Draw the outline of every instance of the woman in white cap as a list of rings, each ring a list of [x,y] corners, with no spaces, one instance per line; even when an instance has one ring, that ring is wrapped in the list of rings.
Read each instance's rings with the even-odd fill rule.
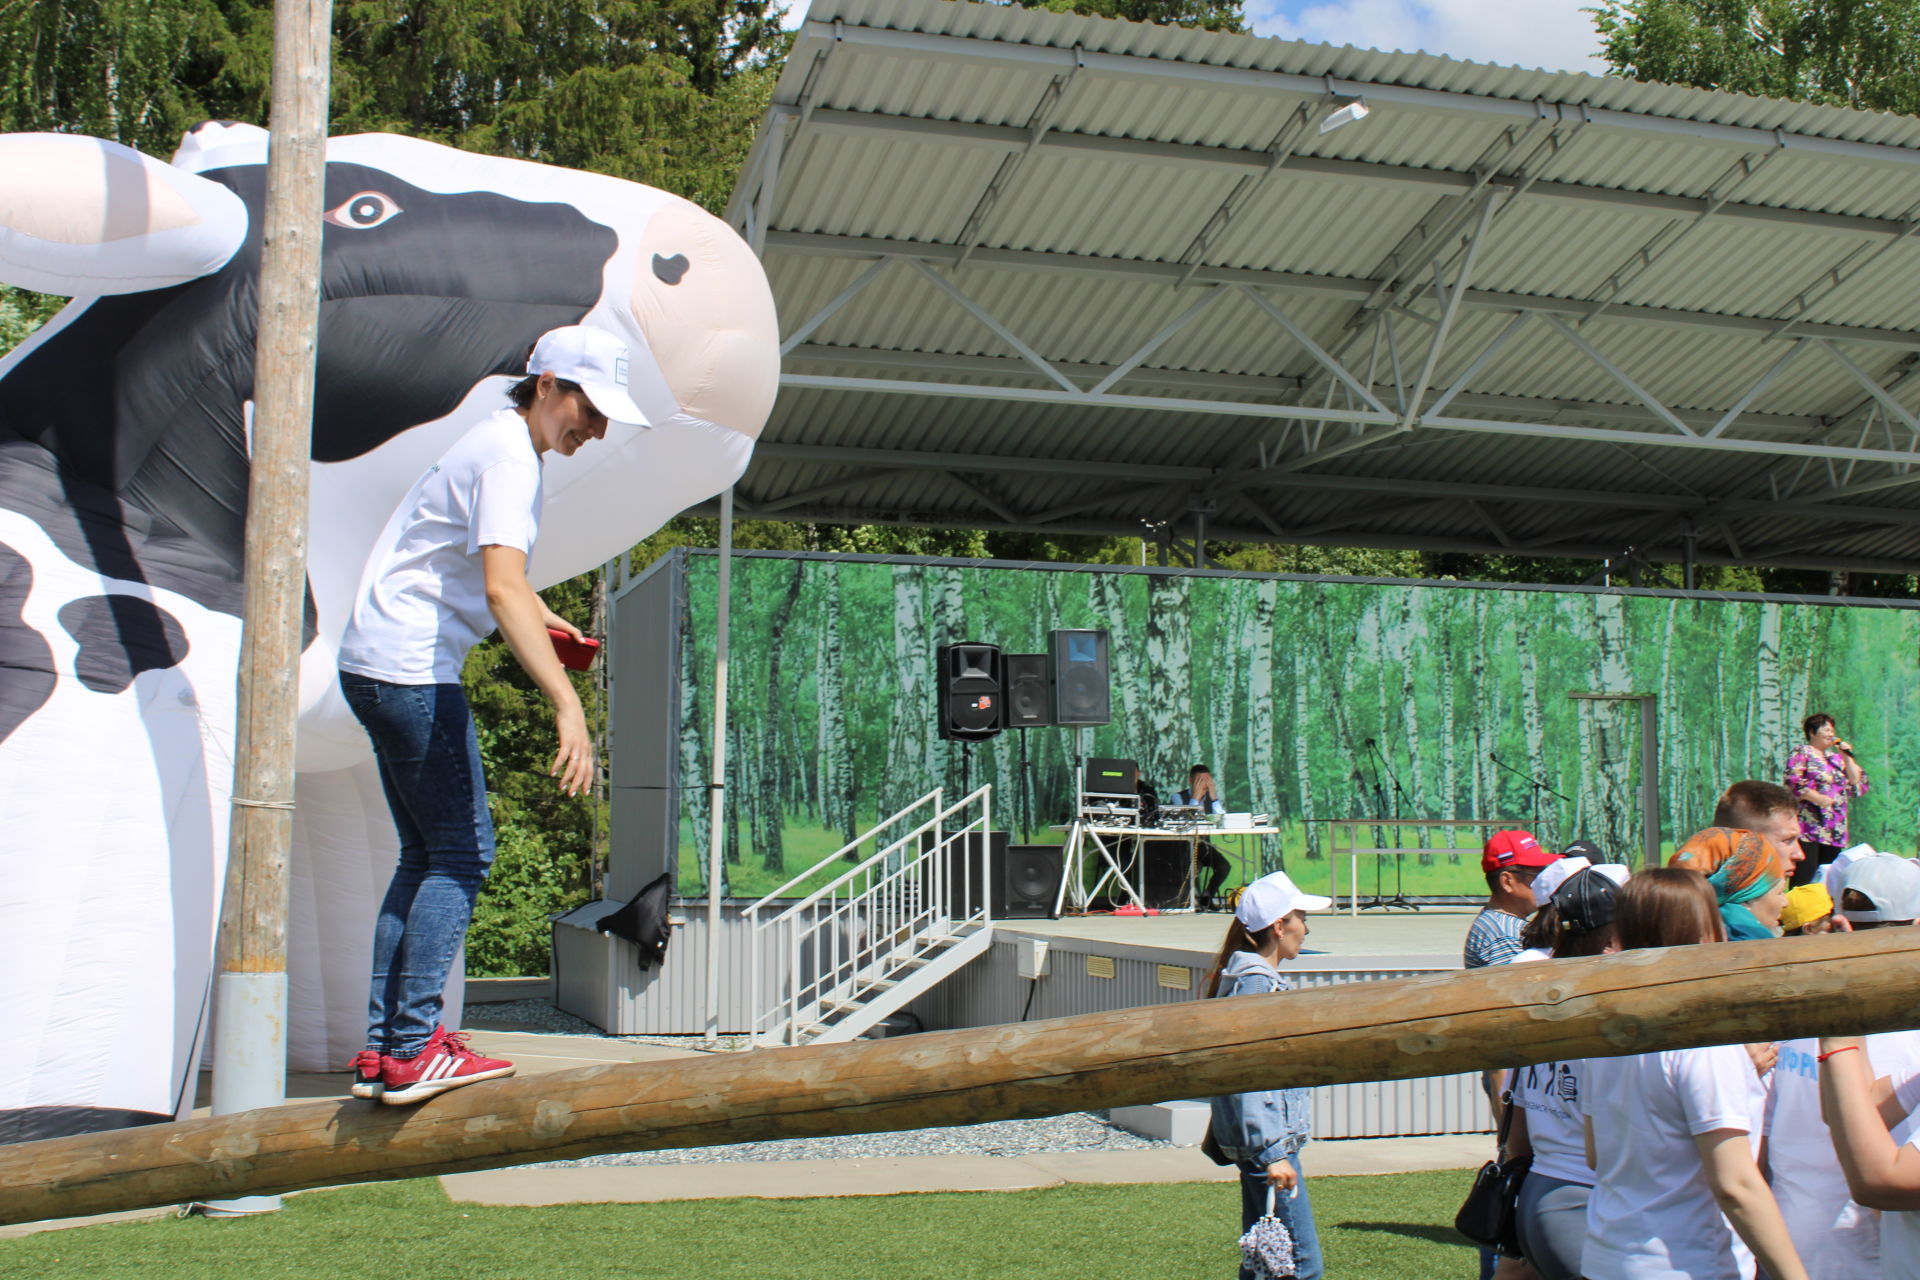
[[[1276,1215],[1285,1221],[1293,1238],[1297,1280],[1319,1280],[1324,1272],[1299,1152],[1311,1130],[1310,1091],[1302,1087],[1219,1096],[1212,1100],[1211,1130],[1214,1142],[1240,1169],[1243,1232],[1268,1211],[1270,1187]],[[1207,987],[1208,997],[1263,994],[1290,989],[1292,982],[1278,973],[1277,964],[1297,957],[1309,932],[1305,913],[1330,907],[1331,898],[1302,893],[1284,872],[1275,872],[1244,888]],[[1241,1280],[1252,1280],[1253,1272],[1243,1264]]]
[[[541,517],[543,455],[568,455],[605,435],[609,422],[645,423],[626,387],[629,352],[623,339],[596,327],[575,324],[544,334],[531,352],[526,377],[507,391],[510,404],[473,428],[419,478],[377,542],[339,650],[340,689],[370,738],[399,840],[399,860],[375,925],[367,1048],[354,1058],[353,1095],[395,1105],[416,1102],[457,1086],[512,1074],[513,1064],[480,1056],[440,1024],[444,986],[493,858],[495,844],[475,730],[459,677],[469,647],[497,627],[523,668],[555,707],[558,748],[550,772],[569,796],[589,786],[595,762],[583,710],[547,633],[550,627],[580,639],[579,630],[546,607],[525,576]]]

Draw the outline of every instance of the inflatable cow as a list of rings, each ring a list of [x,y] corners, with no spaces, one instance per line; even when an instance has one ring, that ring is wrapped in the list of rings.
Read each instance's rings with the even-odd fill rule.
[[[188,1106],[203,1040],[228,827],[266,133],[251,127],[209,123],[190,133],[170,165],[105,141],[66,135],[0,135],[0,282],[73,297],[72,303],[0,363],[0,918],[1,1143],[166,1119]],[[369,747],[335,685],[335,647],[377,535],[418,476],[471,425],[496,409],[541,332],[585,320],[621,334],[635,354],[629,384],[650,425],[612,428],[603,442],[545,463],[545,516],[530,573],[540,587],[592,569],[740,476],[776,393],[777,339],[772,299],[756,258],[725,224],[682,199],[623,180],[465,153],[401,136],[362,135],[329,142],[312,477],[308,634],[303,660],[290,960],[292,1065],[337,1070],[362,1044],[372,921],[397,849]]]

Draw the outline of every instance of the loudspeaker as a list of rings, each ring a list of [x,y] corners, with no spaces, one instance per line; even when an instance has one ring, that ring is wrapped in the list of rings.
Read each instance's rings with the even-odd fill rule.
[[[1137,885],[1149,908],[1161,910],[1185,905],[1183,891],[1186,887],[1192,854],[1190,844],[1184,840],[1146,840],[1141,842],[1142,859],[1144,863],[1142,879]]]
[[[1049,658],[1048,654],[1004,654],[1003,658],[1004,670],[1005,726],[1011,728],[1045,726],[1051,723],[1049,676]]]
[[[1062,878],[1064,850],[1060,845],[1010,845],[991,865],[996,918],[1047,918],[1051,916]]]
[[[937,651],[937,710],[940,736],[945,739],[980,740],[994,736],[1002,729],[1002,654],[996,645],[967,642],[940,646]]]
[[[987,832],[988,857],[986,890],[994,918],[1050,918],[1064,866],[1062,845],[1010,845],[1008,831]],[[980,905],[980,832],[966,832],[956,846],[949,867],[949,904],[955,916],[967,916]]]
[[[1108,723],[1111,718],[1110,700],[1109,635],[1105,630],[1058,629],[1050,633],[1050,676],[1053,723],[1059,725],[1095,725]]]

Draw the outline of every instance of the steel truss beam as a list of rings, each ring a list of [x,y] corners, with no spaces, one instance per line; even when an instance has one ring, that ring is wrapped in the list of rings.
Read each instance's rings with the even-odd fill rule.
[[[1362,476],[1288,473],[1278,469],[1229,471],[1209,467],[1113,462],[1090,459],[978,455],[969,453],[905,452],[880,448],[795,444],[763,440],[754,455],[763,460],[868,468],[860,478],[837,478],[822,489],[832,491],[911,470],[1115,481],[1117,487],[1099,494],[1076,497],[1056,509],[1025,513],[1024,520],[1041,525],[1142,492],[1143,487],[1177,487],[1219,496],[1242,490],[1298,490],[1511,504],[1520,503],[1621,509],[1695,517],[1702,520],[1776,514],[1779,504],[1768,501],[1622,491]],[[1839,505],[1797,507],[1796,516],[1839,524],[1920,526],[1920,509]],[[766,499],[760,509],[785,499]]]
[[[1711,217],[1874,237],[1895,237],[1908,230],[1907,220],[1744,203],[1595,186],[1515,175],[1498,175],[1486,180],[1476,173],[1296,154],[1286,162],[1288,175],[1348,183],[1389,183],[1468,195],[1482,184],[1504,191],[1523,191],[1527,198],[1578,202],[1672,217]],[[908,136],[918,141],[1019,151],[1028,146],[1028,131],[1018,126],[891,115],[883,113],[821,108],[813,113],[810,127],[818,132]],[[1050,130],[1038,145],[1043,152],[1095,156],[1139,162],[1220,167],[1256,173],[1267,169],[1267,151]],[[1754,129],[1742,145],[1772,147],[1774,135]],[[1569,128],[1582,124],[1580,116],[1569,114],[1560,122]],[[1898,150],[1912,162],[1920,162],[1920,151]],[[781,117],[784,108],[774,107],[769,119]]]
[[[1100,408],[1216,416],[1347,423],[1389,428],[1359,436],[1287,461],[1284,465],[1294,470],[1354,451],[1402,433],[1395,416],[1331,406],[1281,405],[1088,392],[892,379],[873,379],[787,373],[779,378],[782,386],[820,390],[1050,404],[1057,407]],[[1508,421],[1429,415],[1418,421],[1421,429],[1521,436],[1633,446],[1693,448],[1724,452],[1879,462],[1913,463],[1920,460],[1920,454],[1907,450],[1723,436],[1711,439],[1692,433],[1645,432],[1545,422]]]
[[[821,507],[790,513],[788,519],[837,524],[926,525],[948,528],[1003,530],[1010,527],[1030,532],[1138,536],[1141,527],[1137,518],[1093,518],[1043,527],[1011,526],[963,512],[943,511],[902,512],[896,508]],[[1516,554],[1560,558],[1605,559],[1621,552],[1617,542],[1569,544],[1538,550],[1526,544],[1508,548],[1492,539],[1401,534],[1381,535],[1338,530],[1313,540],[1328,545],[1489,555]],[[1806,555],[1789,552],[1763,562],[1778,568],[1908,574],[1915,570],[1909,561]],[[1216,522],[1210,525],[1208,537],[1219,541],[1270,542],[1271,536],[1259,526]],[[1720,554],[1702,550],[1695,555],[1696,564],[1762,564],[1752,556],[1736,553]],[[1641,547],[1648,559],[1679,562],[1685,551],[1677,545]],[[710,515],[718,508],[712,501],[691,509],[689,514]]]
[[[825,346],[804,343],[787,351],[785,364],[812,363],[922,374],[953,373],[989,379],[1040,377],[1026,362],[1014,357],[968,355]],[[1427,410],[1436,414],[1457,401],[1463,409],[1541,419],[1568,417],[1651,424],[1661,420],[1639,404],[1472,393],[1460,389],[1479,369],[1470,366]],[[1215,373],[1139,366],[1128,369],[1122,381],[1130,385],[1226,396],[1257,396],[1292,399],[1299,395],[1304,380],[1295,377]],[[1815,416],[1762,413],[1741,415],[1743,429],[1802,437],[1827,428],[1830,421]],[[1093,384],[1112,375],[1111,366],[1053,361],[1054,367],[1078,383]],[[1691,428],[1709,430],[1724,416],[1710,411],[1673,410]],[[1375,382],[1368,389],[1376,400],[1393,395],[1393,385]],[[1500,340],[1475,359],[1478,365],[1491,358]]]
[[[969,266],[1027,272],[1039,270],[1097,274],[1152,283],[1179,284],[1189,271],[1178,264],[1039,251],[975,249],[967,258]],[[956,265],[966,250],[955,245],[774,230],[766,234],[767,251],[861,258],[900,257],[938,265]],[[1191,273],[1194,284],[1231,284],[1363,301],[1378,281],[1246,268],[1201,267]],[[1720,329],[1735,333],[1772,336],[1780,326],[1775,318],[1617,304],[1605,310],[1607,323],[1656,323]],[[1460,303],[1465,308],[1557,315],[1578,322],[1593,312],[1597,304],[1581,299],[1469,289]],[[1920,350],[1920,332],[1876,329],[1857,326],[1807,323],[1795,326],[1795,337],[1818,337]]]

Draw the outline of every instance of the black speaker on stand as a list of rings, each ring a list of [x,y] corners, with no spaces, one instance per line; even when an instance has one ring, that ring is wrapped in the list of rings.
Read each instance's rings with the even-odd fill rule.
[[[1005,724],[1007,728],[1020,730],[1019,791],[1019,829],[1024,834],[1032,830],[1032,780],[1026,733],[1026,729],[1051,725],[1050,657],[1046,654],[1003,654]]]
[[[1049,676],[1052,724],[1068,726],[1108,724],[1111,720],[1109,634],[1106,630],[1078,629],[1056,629],[1050,633]]]
[[[1003,729],[1003,661],[998,645],[967,642],[938,646],[936,685],[939,734],[945,740],[975,741],[989,739]]]

